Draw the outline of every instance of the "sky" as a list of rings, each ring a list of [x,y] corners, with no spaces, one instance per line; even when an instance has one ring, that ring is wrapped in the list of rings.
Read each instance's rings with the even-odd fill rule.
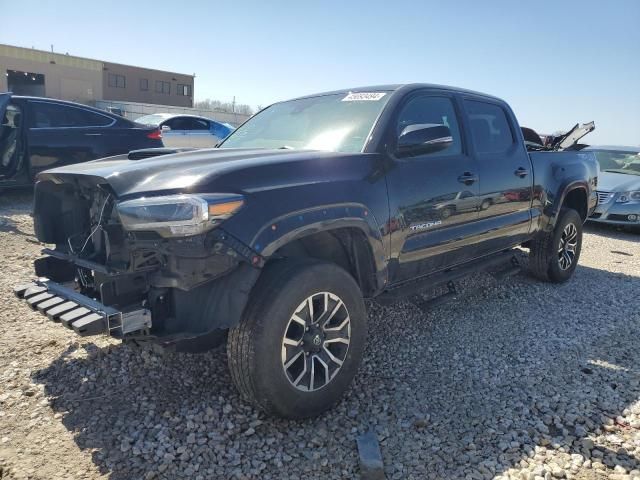
[[[217,2],[207,1],[69,1],[0,0],[2,19],[0,43],[49,50],[97,59],[197,75],[194,90],[196,100],[211,98],[264,107],[276,101],[312,93],[366,85],[419,82],[457,86],[492,94],[509,102],[521,123],[545,134],[568,129],[578,122],[596,121],[596,131],[587,137],[592,144],[640,145],[640,0],[542,0],[523,2],[510,0],[404,1],[242,1]]]

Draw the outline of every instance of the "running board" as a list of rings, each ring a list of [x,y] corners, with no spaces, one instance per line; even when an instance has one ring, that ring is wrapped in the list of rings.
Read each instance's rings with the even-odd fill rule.
[[[431,300],[419,302],[423,305],[431,305],[438,304],[450,299],[458,293],[453,282],[474,273],[504,264],[511,263],[512,267],[508,268],[510,273],[519,271],[520,267],[520,263],[518,259],[519,251],[510,249],[466,264],[439,272],[408,283],[403,284],[385,291],[374,299],[379,303],[383,305],[389,305],[407,297],[416,296],[427,290],[443,284],[447,284],[449,290],[442,296],[443,298],[437,297]]]

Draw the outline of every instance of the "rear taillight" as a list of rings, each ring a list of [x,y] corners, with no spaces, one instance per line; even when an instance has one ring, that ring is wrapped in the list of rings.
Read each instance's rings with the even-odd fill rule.
[[[147,134],[147,138],[157,140],[161,139],[162,137],[161,131],[158,129],[157,129]]]

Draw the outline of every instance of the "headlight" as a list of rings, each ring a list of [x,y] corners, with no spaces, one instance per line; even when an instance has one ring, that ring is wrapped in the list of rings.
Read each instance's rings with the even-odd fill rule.
[[[629,192],[624,192],[619,194],[617,200],[616,198],[616,203],[617,203],[640,202],[640,191],[633,191]]]
[[[154,231],[165,237],[192,235],[199,234],[209,230],[234,213],[244,204],[243,196],[230,194],[214,194],[208,195],[184,194],[158,197],[142,198],[121,202],[117,206],[117,210],[121,223],[126,230],[133,231]]]

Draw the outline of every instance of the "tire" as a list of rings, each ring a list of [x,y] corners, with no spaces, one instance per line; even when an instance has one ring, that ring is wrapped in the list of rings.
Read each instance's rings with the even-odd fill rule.
[[[255,286],[240,324],[229,331],[227,346],[228,363],[233,382],[243,397],[267,413],[287,418],[303,418],[317,415],[336,404],[348,388],[359,367],[367,336],[366,314],[361,291],[351,275],[335,264],[306,259],[277,261],[267,266]],[[331,317],[324,328],[320,328],[319,312],[327,310],[326,318]],[[309,297],[314,310],[316,324],[309,322]],[[300,321],[310,328],[306,332]],[[332,360],[327,351],[336,359]]]
[[[453,213],[453,209],[449,207],[447,207],[443,209],[440,214],[441,219],[444,220],[448,219]]]
[[[577,211],[567,208],[560,211],[554,230],[540,234],[531,241],[529,261],[529,267],[533,276],[541,280],[557,283],[565,282],[573,275],[578,263],[582,245],[583,221]]]
[[[491,201],[489,200],[483,200],[479,209],[483,211],[488,209],[491,205]]]

